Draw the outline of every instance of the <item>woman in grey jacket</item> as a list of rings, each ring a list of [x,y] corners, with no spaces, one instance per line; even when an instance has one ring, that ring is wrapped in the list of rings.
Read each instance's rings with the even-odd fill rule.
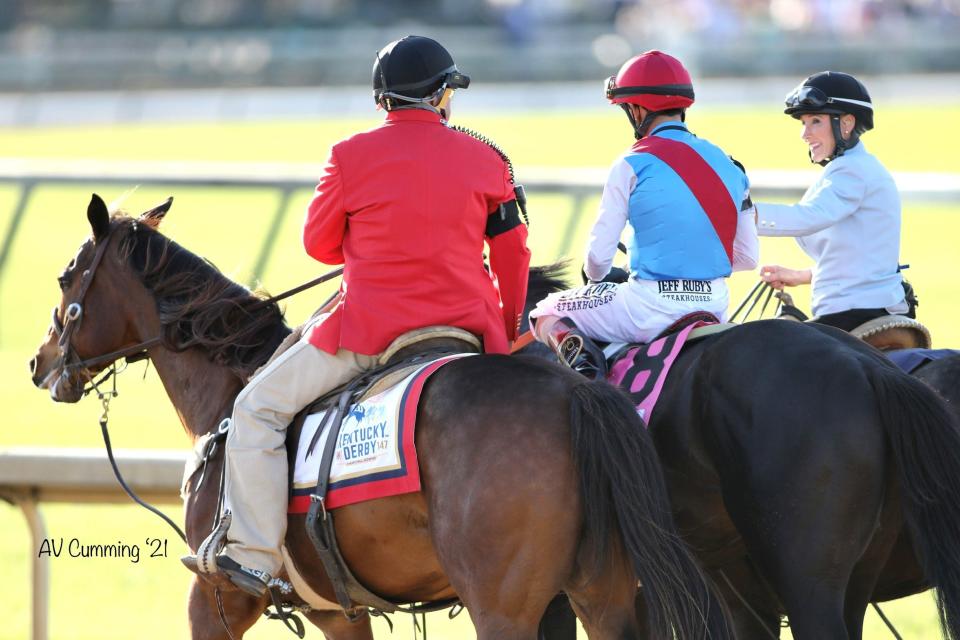
[[[814,268],[797,270],[775,265],[761,266],[761,278],[776,288],[812,283],[812,309],[815,321],[848,331],[871,319],[892,314],[914,315],[914,305],[907,301],[898,262],[901,224],[900,197],[892,176],[875,157],[866,150],[859,136],[873,128],[873,106],[865,87],[854,77],[844,73],[825,71],[810,76],[787,96],[785,113],[802,122],[802,138],[807,144],[811,161],[826,167],[797,205],[758,203],[758,231],[760,236],[791,236],[815,262]]]

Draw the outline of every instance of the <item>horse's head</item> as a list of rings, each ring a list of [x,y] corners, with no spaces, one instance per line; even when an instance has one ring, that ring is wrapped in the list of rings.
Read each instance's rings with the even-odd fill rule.
[[[136,221],[119,215],[112,218],[104,201],[95,193],[88,207],[87,216],[92,228],[92,236],[86,240],[58,278],[61,294],[60,302],[53,310],[52,322],[46,337],[30,364],[33,381],[38,387],[48,389],[54,401],[75,402],[82,397],[84,385],[98,372],[110,365],[109,361],[90,361],[136,343],[140,338],[134,333],[133,318],[141,301],[135,298],[137,278],[126,266],[127,262],[120,252],[122,237],[135,231],[138,223],[155,228],[172,204],[172,198],[159,206],[144,213]]]

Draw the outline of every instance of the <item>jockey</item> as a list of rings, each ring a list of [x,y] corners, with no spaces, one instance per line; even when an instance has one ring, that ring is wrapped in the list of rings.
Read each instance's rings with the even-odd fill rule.
[[[225,507],[231,513],[225,548],[216,556],[216,567],[199,567],[203,573],[218,573],[243,591],[259,597],[282,566],[280,549],[286,530],[288,494],[285,430],[296,414],[314,400],[376,365],[378,356],[399,335],[424,326],[445,325],[461,328],[481,337],[486,353],[507,353],[516,333],[525,299],[530,255],[508,161],[489,145],[447,126],[454,90],[467,88],[470,79],[459,71],[448,51],[433,39],[409,35],[386,45],[377,53],[373,68],[373,95],[378,108],[387,112],[384,124],[334,145],[306,213],[303,240],[307,253],[325,264],[345,264],[339,299],[331,312],[319,316],[299,341],[258,372],[237,397],[227,439]],[[185,563],[191,568],[205,561],[207,548],[216,547],[216,530]],[[483,266],[484,242],[489,247],[490,269]]]
[[[796,237],[799,245],[816,263],[813,269],[794,270],[776,264],[761,267],[761,278],[776,288],[812,283],[812,320],[849,331],[871,319],[892,314],[905,314],[914,319],[915,299],[902,278],[898,267],[901,223],[901,205],[898,191],[892,176],[877,159],[864,148],[859,136],[873,128],[873,106],[866,87],[853,76],[841,72],[824,71],[808,77],[786,97],[784,112],[802,122],[801,137],[807,144],[810,161],[825,166],[822,172],[797,205],[762,204],[757,204],[759,235]]]
[[[605,97],[625,110],[637,143],[612,164],[587,248],[584,272],[593,285],[547,296],[530,314],[536,338],[558,350],[562,360],[579,369],[601,371],[604,357],[585,338],[619,342],[649,342],[672,323],[693,312],[708,311],[723,319],[730,299],[725,279],[732,271],[757,267],[757,242],[754,212],[748,193],[748,180],[743,170],[718,147],[690,133],[685,124],[685,111],[695,100],[690,75],[677,59],[654,49],[628,60],[607,83]],[[623,283],[601,282],[610,272],[621,234],[629,224],[629,279]]]

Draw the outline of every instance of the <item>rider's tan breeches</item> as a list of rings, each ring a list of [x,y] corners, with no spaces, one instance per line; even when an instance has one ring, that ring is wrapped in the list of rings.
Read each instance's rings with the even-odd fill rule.
[[[226,488],[225,505],[232,513],[225,554],[246,567],[266,571],[275,577],[282,565],[280,550],[286,531],[288,496],[288,467],[285,440],[286,429],[298,412],[320,396],[376,365],[377,358],[340,349],[334,356],[315,347],[303,338],[258,373],[241,392],[235,401],[232,424],[227,437],[226,458]]]

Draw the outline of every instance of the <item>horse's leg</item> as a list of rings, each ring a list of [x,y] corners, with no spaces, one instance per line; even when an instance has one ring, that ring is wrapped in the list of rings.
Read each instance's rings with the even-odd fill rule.
[[[780,637],[780,621],[779,606],[769,591],[769,587],[761,582],[747,560],[726,563],[719,569],[711,572],[711,576],[729,610],[737,640],[770,640]]]
[[[188,597],[188,615],[192,640],[230,640],[231,636],[238,640],[252,627],[262,613],[266,603],[265,599],[259,600],[240,591],[221,591],[221,601],[223,606],[224,618],[229,626],[229,634],[220,616],[214,588],[198,577],[194,577]]]
[[[600,639],[619,640],[625,638],[641,637],[635,610],[635,602],[637,598],[637,582],[627,555],[622,550],[615,554],[611,554],[612,562],[601,575],[590,577],[587,572],[581,571],[577,581],[581,586],[567,587],[568,597],[590,640]],[[642,600],[639,606],[644,607]]]
[[[923,592],[930,589],[929,580],[925,577],[916,554],[911,537],[904,523],[900,528],[898,537],[886,561],[871,599],[872,602],[883,602],[896,599]]]
[[[502,359],[497,374],[472,370],[473,362],[441,370],[430,382],[421,405],[417,436],[423,491],[428,503],[430,534],[438,557],[451,584],[467,608],[476,629],[478,640],[537,640],[539,622],[548,605],[573,574],[577,542],[581,534],[581,515],[576,478],[572,470],[567,408],[555,399],[561,396],[553,377],[518,385],[512,375],[518,366],[512,359]],[[511,395],[511,410],[498,408],[504,395]],[[477,398],[463,398],[468,388]],[[548,402],[540,398],[549,391]]]
[[[750,567],[745,563],[723,565],[723,573],[732,585],[717,572],[711,572],[710,576],[725,604],[730,615],[730,620],[737,640],[777,640],[780,636],[780,616],[776,609],[776,604],[771,601],[767,588],[758,582]],[[642,593],[638,592],[636,600],[636,614],[640,631],[638,637],[647,640],[653,637],[649,629],[647,608]]]
[[[795,640],[846,639],[858,607],[847,602],[848,589],[856,567],[872,542],[881,513],[885,490],[883,477],[884,451],[883,434],[869,424],[868,410],[824,408],[820,417],[833,436],[828,439],[823,431],[817,430],[804,445],[804,455],[778,456],[785,463],[776,473],[779,479],[757,473],[735,492],[724,490],[731,516],[742,535],[752,558],[779,595],[787,611]],[[793,478],[786,484],[782,478]]]
[[[307,619],[321,630],[327,640],[373,640],[373,635],[369,615],[365,614],[355,622],[349,621],[342,611],[329,610],[325,611],[316,610],[304,614]]]
[[[510,487],[498,485],[508,479],[491,477],[487,483],[491,490],[487,498],[463,500],[464,509],[448,510],[432,509],[431,527],[434,532],[435,546],[451,584],[465,605],[475,626],[478,640],[537,640],[540,621],[549,603],[562,588],[566,577],[571,572],[579,513],[576,509],[555,509],[554,505],[509,495]],[[551,481],[563,485],[567,478],[533,478],[530,486],[548,487]],[[544,451],[544,457],[552,456],[552,452]]]
[[[883,507],[875,534],[866,552],[855,567],[848,586],[845,607],[845,616],[850,640],[860,640],[862,636],[864,617],[868,606],[872,599],[879,580],[895,548],[904,525],[899,489],[894,474],[889,474]]]

